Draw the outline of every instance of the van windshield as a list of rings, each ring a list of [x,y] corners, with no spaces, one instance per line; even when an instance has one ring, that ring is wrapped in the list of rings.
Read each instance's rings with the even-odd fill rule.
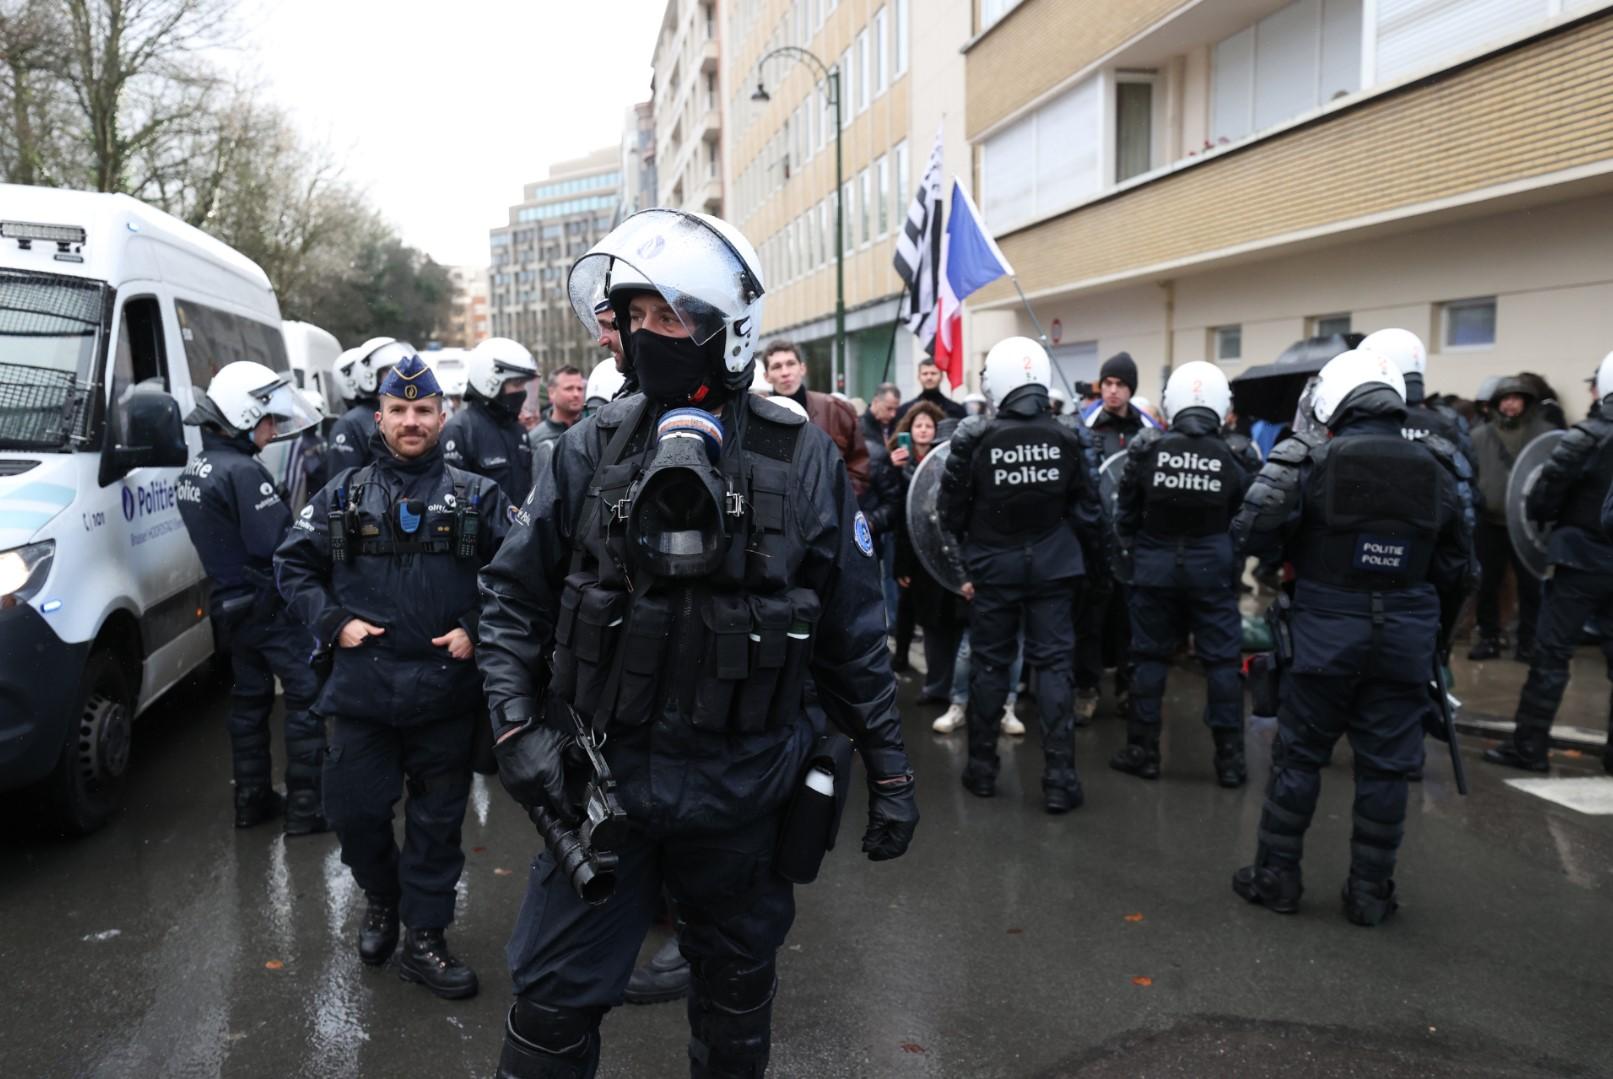
[[[61,448],[83,431],[90,378],[104,337],[112,290],[100,282],[56,275],[0,269],[0,448]]]

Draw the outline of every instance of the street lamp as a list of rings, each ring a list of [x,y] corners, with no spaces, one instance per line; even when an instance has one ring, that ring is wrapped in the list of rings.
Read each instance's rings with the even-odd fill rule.
[[[832,387],[843,391],[841,381],[845,366],[844,241],[843,169],[840,73],[837,66],[829,66],[809,50],[794,46],[781,46],[765,54],[758,62],[758,83],[750,100],[763,103],[771,100],[761,78],[762,65],[775,56],[788,56],[813,68],[822,79],[826,100],[833,113],[835,145],[835,200],[836,212],[835,257],[836,272],[835,339],[832,357]]]

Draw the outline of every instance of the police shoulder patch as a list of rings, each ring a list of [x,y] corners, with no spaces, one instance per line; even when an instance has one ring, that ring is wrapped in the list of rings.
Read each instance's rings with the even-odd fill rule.
[[[855,542],[865,556],[872,557],[874,552],[873,540],[870,526],[863,512],[859,510],[855,516],[853,527]]]

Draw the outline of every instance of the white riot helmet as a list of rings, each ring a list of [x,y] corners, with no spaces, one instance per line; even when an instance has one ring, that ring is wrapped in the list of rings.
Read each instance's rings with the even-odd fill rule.
[[[505,382],[511,379],[529,380],[538,376],[537,367],[529,350],[509,338],[493,337],[478,343],[465,358],[466,390],[488,401],[494,401],[500,397]]]
[[[331,384],[339,399],[345,403],[351,403],[356,395],[349,379],[348,368],[357,349],[350,348],[343,351],[334,362],[330,374]]]
[[[614,358],[607,358],[596,365],[588,377],[585,388],[585,403],[596,402],[607,403],[615,397],[625,382],[625,376],[618,370]]]
[[[1068,408],[1069,402],[1068,395],[1062,390],[1055,387],[1048,390],[1050,404],[1055,415],[1062,414]]]
[[[1427,350],[1421,339],[1409,330],[1390,328],[1373,332],[1364,338],[1356,348],[1375,352],[1385,356],[1395,363],[1403,378],[1415,375],[1420,377],[1425,374],[1427,363]]]
[[[971,392],[964,397],[961,402],[967,415],[980,415],[988,413],[990,409],[990,403],[984,394],[977,392]]]
[[[1165,415],[1170,421],[1189,409],[1206,409],[1214,413],[1218,423],[1224,423],[1231,406],[1231,392],[1229,383],[1223,371],[1214,364],[1203,361],[1190,361],[1174,369],[1167,382],[1162,399]]]
[[[343,377],[355,399],[375,397],[386,371],[414,352],[413,346],[390,337],[375,337],[352,350],[343,369]]]
[[[995,344],[987,354],[981,388],[995,405],[1000,405],[1012,391],[1027,385],[1039,385],[1047,389],[1051,380],[1051,364],[1047,353],[1037,341],[1016,335]]]
[[[810,419],[806,409],[797,401],[791,397],[780,395],[776,395],[769,398],[771,402],[798,414],[804,419]]]
[[[249,434],[266,416],[275,422],[270,442],[294,437],[319,422],[319,415],[294,385],[289,373],[276,372],[261,364],[250,361],[237,361],[226,365],[213,375],[205,393],[200,394],[195,408],[185,421],[193,425],[211,424],[236,435]]]
[[[1376,384],[1388,385],[1404,403],[1405,397],[1405,383],[1397,365],[1383,354],[1356,349],[1346,351],[1328,362],[1320,371],[1312,400],[1312,412],[1321,424],[1331,427],[1345,401],[1361,387]]]
[[[1613,352],[1609,352],[1602,360],[1597,371],[1594,382],[1595,393],[1598,401],[1605,401],[1613,392]]]
[[[707,215],[662,208],[638,211],[611,231],[572,265],[567,288],[574,312],[592,336],[600,334],[593,306],[601,295],[609,297],[616,312],[629,368],[634,366],[626,305],[631,292],[653,291],[668,303],[696,346],[706,347],[710,374],[731,391],[744,391],[751,384],[751,369],[760,334],[764,291],[760,260],[752,244],[731,224]]]

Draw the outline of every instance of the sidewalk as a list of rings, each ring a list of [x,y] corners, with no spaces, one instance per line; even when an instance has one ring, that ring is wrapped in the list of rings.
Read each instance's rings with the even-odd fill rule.
[[[1457,728],[1464,733],[1497,739],[1510,735],[1519,696],[1528,672],[1527,665],[1509,658],[1478,662],[1468,661],[1465,656],[1469,643],[1462,640],[1453,651],[1451,693],[1462,702],[1456,714]],[[1553,744],[1560,748],[1601,751],[1607,739],[1610,689],[1603,657],[1597,648],[1586,646],[1577,650],[1572,664],[1570,681],[1551,733]]]

